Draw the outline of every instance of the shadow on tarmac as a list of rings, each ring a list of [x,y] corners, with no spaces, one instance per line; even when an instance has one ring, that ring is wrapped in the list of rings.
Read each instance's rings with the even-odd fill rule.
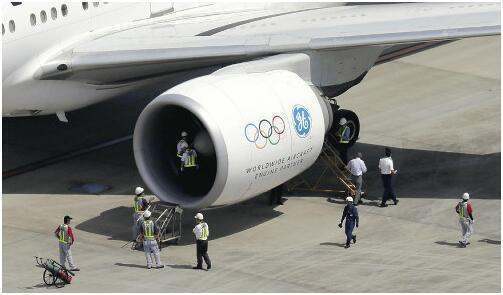
[[[439,245],[449,246],[454,247],[461,248],[459,242],[453,243],[454,242],[440,241],[436,241],[435,243]]]
[[[478,241],[479,242],[484,242],[489,244],[500,245],[501,245],[501,241],[499,240],[494,240],[485,238]]]
[[[144,265],[133,264],[125,263],[116,263],[113,265],[124,267],[137,268],[146,269],[148,268]]]
[[[345,247],[345,244],[343,243],[326,242],[325,242],[321,243],[320,244],[320,245],[331,246],[337,246],[343,248]]]
[[[227,236],[251,228],[275,218],[284,213],[274,210],[275,206],[269,206],[267,197],[263,194],[262,196],[240,203],[234,205],[202,211],[209,226],[212,240]],[[101,212],[99,216],[82,222],[76,225],[76,229],[109,237],[110,240],[116,240],[127,241],[131,240],[132,234],[132,216],[133,212],[132,208],[121,206]],[[184,210],[182,217],[182,236],[177,245],[187,245],[196,243],[193,237],[192,229],[195,225],[194,215],[198,212],[191,210]]]

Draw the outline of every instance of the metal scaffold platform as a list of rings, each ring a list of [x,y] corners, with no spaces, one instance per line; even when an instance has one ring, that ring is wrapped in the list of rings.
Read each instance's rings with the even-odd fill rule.
[[[167,204],[159,203],[155,203],[151,205],[150,210],[152,214],[151,217],[155,222],[159,228],[160,234],[160,242],[163,243],[178,243],[178,242],[182,235],[182,216],[183,210],[179,206],[175,206]]]
[[[341,159],[339,152],[332,142],[333,138],[327,137],[324,142],[320,157],[314,166],[310,169],[308,173],[305,172],[286,183],[287,191],[292,192],[298,191],[332,193],[343,198],[350,196],[354,197],[356,193],[356,185],[352,182],[350,173],[346,168],[346,166]]]

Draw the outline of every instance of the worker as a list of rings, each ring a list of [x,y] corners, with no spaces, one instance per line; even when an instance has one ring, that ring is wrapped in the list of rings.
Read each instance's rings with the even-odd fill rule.
[[[393,161],[391,157],[391,151],[389,148],[385,148],[385,156],[379,160],[379,168],[383,185],[383,194],[382,198],[381,207],[387,207],[386,202],[390,196],[393,201],[396,206],[399,201],[397,200],[396,195],[394,191],[392,180],[392,176],[397,174],[397,170],[394,170]]]
[[[202,262],[204,258],[207,267],[207,271],[211,269],[211,262],[207,252],[208,250],[208,246],[209,228],[207,224],[203,220],[203,214],[198,212],[195,216],[196,221],[196,225],[193,230],[196,239],[197,261],[197,265],[192,269],[202,269]]]
[[[198,169],[197,156],[197,152],[193,149],[191,145],[188,145],[183,154],[182,153],[180,171],[183,172],[189,171],[193,171]]]
[[[341,221],[338,226],[342,229],[342,224],[345,218],[346,220],[345,225],[346,243],[345,248],[350,248],[350,241],[353,240],[353,243],[356,243],[356,235],[353,235],[353,231],[355,224],[358,229],[359,223],[359,218],[357,208],[354,206],[352,197],[346,197],[346,205],[344,209]]]
[[[155,259],[156,267],[154,268],[164,268],[164,264],[161,264],[160,257],[160,253],[158,244],[159,236],[160,231],[156,224],[150,219],[151,215],[150,211],[146,210],[143,214],[143,220],[142,225],[140,228],[140,234],[139,241],[143,241],[143,250],[144,250],[147,262],[147,268],[150,269],[152,268],[152,263]]]
[[[363,174],[367,172],[367,168],[364,162],[361,158],[362,158],[362,153],[358,152],[352,160],[348,164],[346,168],[351,174],[352,180],[356,187],[356,192],[354,200],[354,204],[358,207],[358,204],[362,203],[361,198],[362,192]]]
[[[271,190],[269,199],[270,203],[271,206],[275,204],[279,205],[283,205],[284,204],[282,198],[283,188],[283,184],[280,185],[276,187]]]
[[[133,199],[133,207],[134,211],[133,216],[132,237],[132,241],[133,241],[137,240],[138,236],[138,231],[141,224],[141,219],[144,212],[147,208],[149,204],[147,200],[144,195],[144,189],[141,187],[136,187],[135,190],[135,195]]]
[[[183,154],[188,147],[188,145],[187,138],[188,134],[186,131],[182,131],[181,134],[181,139],[178,141],[177,146],[177,156],[181,158]]]
[[[466,191],[462,196],[462,200],[457,204],[455,209],[459,216],[459,220],[461,227],[461,231],[462,239],[463,240],[459,241],[461,247],[465,248],[469,244],[468,240],[473,233],[473,224],[474,220],[473,215],[473,210],[470,202],[469,201],[470,198],[468,193]]]
[[[70,226],[70,220],[73,219],[69,216],[67,214],[64,218],[64,223],[56,228],[54,233],[59,242],[59,248],[60,264],[64,267],[67,260],[69,267],[68,269],[72,271],[79,271],[80,269],[75,266],[73,260],[71,249],[71,247],[75,241],[75,237],[72,229]]]
[[[348,147],[350,140],[351,131],[349,127],[347,126],[347,122],[346,118],[342,117],[339,121],[340,126],[336,134],[336,137],[338,145],[338,149],[340,153],[340,157],[343,163],[347,165],[347,153]]]

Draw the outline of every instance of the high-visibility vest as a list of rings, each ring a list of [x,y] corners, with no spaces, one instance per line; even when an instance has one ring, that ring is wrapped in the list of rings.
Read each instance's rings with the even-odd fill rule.
[[[154,234],[154,222],[151,220],[145,220],[143,224],[144,234],[145,239],[149,240],[153,240],[155,239]]]
[[[344,126],[341,126],[338,131],[337,134],[340,139],[339,138],[339,143],[349,143],[349,141],[344,139],[344,135],[346,131],[349,127],[348,128],[345,124]]]
[[[185,153],[187,154],[187,155],[184,161],[184,167],[195,167],[196,165],[196,153],[191,149],[187,149]]]
[[[202,240],[207,240],[207,239],[209,235],[209,228],[207,224],[205,223],[201,223],[201,235],[199,239]]]
[[[67,244],[71,242],[71,238],[68,234],[68,226],[64,224],[59,226],[59,242],[61,242]]]
[[[135,196],[134,199],[133,207],[135,212],[142,212],[143,202],[142,202],[144,198],[143,196]]]
[[[458,214],[461,219],[468,218],[469,216],[468,210],[467,207],[468,202],[459,202],[458,205]]]

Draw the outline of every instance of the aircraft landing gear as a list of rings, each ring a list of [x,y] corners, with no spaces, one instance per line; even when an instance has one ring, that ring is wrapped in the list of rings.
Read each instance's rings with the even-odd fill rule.
[[[358,117],[355,113],[349,110],[341,109],[336,110],[338,111],[334,111],[334,117],[332,129],[330,133],[331,135],[335,135],[340,127],[339,123],[340,119],[344,117],[347,121],[347,125],[350,129],[350,139],[348,145],[346,146],[351,147],[358,139],[360,129],[360,125]]]

